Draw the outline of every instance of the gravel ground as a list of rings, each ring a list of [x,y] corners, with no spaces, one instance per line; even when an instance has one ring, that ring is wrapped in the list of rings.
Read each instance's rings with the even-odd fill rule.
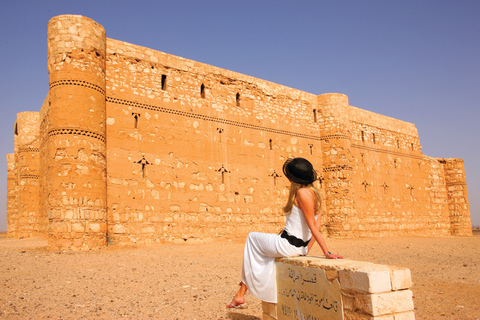
[[[33,239],[15,240],[0,237],[0,319],[233,319],[248,320],[261,319],[261,302],[247,293],[245,308],[230,310],[225,309],[236,290],[240,279],[243,243],[227,242],[177,245],[167,244],[136,248],[110,248],[86,252],[56,252],[46,250],[46,241],[38,238]],[[480,319],[480,234],[472,237],[426,238],[349,239],[327,239],[330,251],[341,254],[348,258],[410,268],[412,272],[416,319]],[[311,254],[320,256],[320,249],[317,245]]]

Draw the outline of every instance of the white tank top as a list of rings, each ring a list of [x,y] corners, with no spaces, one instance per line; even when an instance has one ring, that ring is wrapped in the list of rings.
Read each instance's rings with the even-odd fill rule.
[[[286,224],[285,229],[289,235],[291,235],[303,240],[304,241],[308,241],[312,235],[305,218],[303,211],[299,208],[293,204],[292,208],[291,213],[286,216]],[[317,219],[318,215],[316,215],[315,220]]]

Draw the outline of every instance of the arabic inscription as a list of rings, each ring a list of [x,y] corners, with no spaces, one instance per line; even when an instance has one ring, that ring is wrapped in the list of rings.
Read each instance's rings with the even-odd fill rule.
[[[278,296],[277,313],[278,320],[332,320],[343,319],[343,309],[340,285],[336,279],[332,284],[327,280],[324,270],[297,266],[283,263],[276,263],[277,281],[277,292]]]

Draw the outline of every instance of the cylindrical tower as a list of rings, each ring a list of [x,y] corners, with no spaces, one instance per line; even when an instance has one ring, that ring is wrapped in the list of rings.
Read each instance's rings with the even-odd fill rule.
[[[15,134],[17,174],[18,192],[17,202],[18,232],[18,238],[26,238],[40,236],[39,217],[39,169],[40,125],[38,112],[22,112],[17,114],[17,119],[15,125]]]
[[[15,154],[6,154],[7,166],[7,238],[18,238],[18,205],[17,192],[18,194],[17,177],[18,177],[16,167]]]
[[[45,183],[42,199],[48,215],[48,230],[49,246],[58,248],[87,249],[106,245],[106,166],[105,151],[106,147],[105,126],[105,81],[106,37],[104,27],[89,18],[76,15],[63,15],[52,18],[48,25],[48,63],[50,92],[48,111],[45,113],[42,126],[47,130],[43,143]]]
[[[348,98],[346,95],[335,93],[326,93],[318,96],[318,109],[317,113],[319,117],[323,165],[323,171],[326,202],[326,213],[327,217],[326,221],[328,234],[335,237],[345,237],[352,236],[351,232],[352,228],[351,220],[356,214],[354,203],[354,198],[352,194],[353,188],[352,180],[353,176],[351,145],[349,130],[348,107],[349,107]]]

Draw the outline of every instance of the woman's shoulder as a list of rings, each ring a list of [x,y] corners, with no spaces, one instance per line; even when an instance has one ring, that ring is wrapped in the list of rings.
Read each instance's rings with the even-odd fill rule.
[[[315,197],[315,194],[313,190],[309,187],[302,187],[297,190],[296,196],[299,197],[303,198],[306,197]]]

